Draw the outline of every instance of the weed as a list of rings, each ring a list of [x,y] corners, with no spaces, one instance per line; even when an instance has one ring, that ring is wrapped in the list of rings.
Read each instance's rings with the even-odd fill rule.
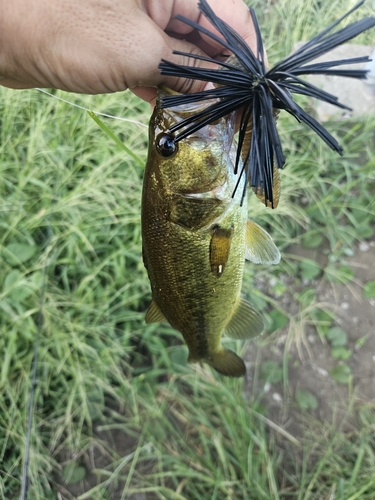
[[[150,289],[141,258],[140,217],[141,185],[147,146],[147,127],[133,123],[109,121],[104,122],[127,149],[109,139],[87,113],[34,91],[16,92],[0,88],[0,194],[1,198],[0,239],[0,499],[18,498],[25,447],[25,421],[30,388],[30,371],[44,272],[47,268],[31,447],[30,473],[30,499],[54,499],[59,488],[69,498],[63,479],[70,483],[74,471],[80,488],[76,496],[81,499],[126,498],[197,499],[327,498],[329,494],[346,500],[374,498],[374,413],[365,409],[359,414],[358,430],[350,436],[340,433],[314,434],[311,447],[306,444],[302,462],[276,445],[281,435],[296,451],[299,442],[267,419],[259,402],[244,398],[242,381],[224,380],[207,368],[188,366],[179,334],[166,326],[144,324],[144,314],[150,299]],[[375,220],[375,178],[373,142],[374,121],[328,124],[345,146],[345,158],[338,158],[286,116],[278,123],[288,163],[282,174],[282,197],[278,211],[267,210],[253,196],[249,204],[250,216],[269,228],[277,244],[284,250],[292,243],[304,242],[310,249],[323,242],[330,258],[326,267],[312,258],[298,262],[285,252],[280,269],[246,266],[243,292],[266,314],[270,303],[275,312],[269,314],[270,331],[286,327],[290,317],[298,331],[308,322],[315,324],[322,339],[334,327],[335,313],[317,303],[313,288],[295,298],[299,310],[295,316],[278,304],[291,287],[280,279],[284,273],[308,282],[323,276],[346,283],[353,280],[344,260],[354,243],[371,236]],[[271,63],[287,54],[298,39],[307,39],[322,25],[343,13],[343,1],[325,2],[256,1]],[[68,96],[88,108],[148,124],[149,108],[128,93],[121,96]],[[276,296],[269,298],[265,290],[256,290],[254,284],[274,278]],[[346,384],[352,375],[346,364],[339,364],[333,376]],[[307,393],[299,393],[300,407],[313,409],[315,402]],[[272,375],[276,381],[287,378],[287,359]],[[366,284],[365,297],[373,299],[373,282]],[[335,351],[341,363],[346,354]],[[352,162],[362,159],[355,169]]]

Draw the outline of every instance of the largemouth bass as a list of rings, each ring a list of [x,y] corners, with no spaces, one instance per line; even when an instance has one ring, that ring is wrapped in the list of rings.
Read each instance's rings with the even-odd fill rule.
[[[143,184],[142,215],[143,259],[148,272],[152,290],[152,302],[146,314],[146,322],[167,321],[172,327],[181,332],[189,349],[189,362],[206,362],[223,375],[236,377],[244,375],[246,370],[243,360],[233,352],[222,347],[220,338],[224,332],[232,338],[243,339],[258,336],[263,330],[263,319],[250,303],[240,296],[245,257],[257,263],[279,263],[280,255],[270,236],[254,222],[247,222],[247,200],[242,200],[246,179],[240,168],[235,175],[236,146],[234,140],[234,114],[220,119],[214,124],[206,126],[176,144],[169,132],[170,126],[204,109],[206,105],[187,105],[164,110],[159,107],[160,99],[171,91],[159,91],[157,104],[150,122],[149,135],[149,149]]]

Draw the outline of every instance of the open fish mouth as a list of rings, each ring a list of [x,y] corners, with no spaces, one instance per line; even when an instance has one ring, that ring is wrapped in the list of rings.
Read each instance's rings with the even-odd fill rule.
[[[225,115],[225,117],[220,117],[195,130],[190,130],[188,135],[184,137],[177,136],[172,132],[176,129],[183,129],[189,125],[184,125],[198,115],[205,114],[209,108],[214,103],[205,101],[201,102],[182,102],[176,105],[168,106],[164,106],[165,99],[172,98],[177,99],[185,95],[167,88],[163,86],[158,92],[157,104],[160,108],[165,109],[170,119],[169,130],[176,143],[183,138],[187,141],[194,147],[198,149],[202,148],[208,138],[212,140],[224,133],[215,126],[222,122],[224,126],[233,131],[235,120],[235,116]],[[219,104],[219,99],[215,99],[216,103]],[[198,144],[200,139],[202,141],[202,145]]]

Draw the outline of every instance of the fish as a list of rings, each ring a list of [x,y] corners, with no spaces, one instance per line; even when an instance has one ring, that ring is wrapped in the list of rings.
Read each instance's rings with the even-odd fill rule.
[[[181,333],[189,350],[188,362],[204,362],[223,375],[237,378],[246,374],[245,362],[234,352],[223,347],[221,341],[223,333],[234,339],[256,338],[264,329],[263,318],[250,302],[240,297],[245,258],[255,263],[276,264],[280,261],[280,253],[270,235],[256,223],[247,219],[247,203],[242,194],[247,177],[241,169],[235,172],[236,152],[235,135],[235,113],[219,118],[216,122],[201,128],[177,143],[169,131],[173,125],[206,108],[207,103],[190,104],[164,109],[159,106],[165,95],[176,95],[175,91],[164,88],[158,91],[157,102],[149,125],[149,147],[143,183],[141,222],[142,232],[143,259],[151,283],[152,300],[145,317],[146,323],[167,322]]]

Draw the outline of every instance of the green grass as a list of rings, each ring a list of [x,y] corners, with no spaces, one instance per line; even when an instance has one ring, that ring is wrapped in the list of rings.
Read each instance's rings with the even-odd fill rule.
[[[108,137],[87,113],[35,91],[16,92],[0,88],[0,193],[1,199],[0,238],[0,499],[19,498],[21,473],[25,450],[26,413],[30,389],[30,370],[42,291],[45,285],[30,460],[30,500],[55,499],[59,490],[64,498],[73,498],[63,489],[63,478],[72,483],[72,472],[85,476],[78,498],[217,499],[373,499],[375,492],[374,417],[366,407],[356,414],[358,429],[349,435],[329,427],[322,429],[310,422],[315,431],[298,444],[292,436],[283,436],[283,447],[278,446],[283,431],[273,428],[260,401],[244,398],[243,381],[224,379],[205,367],[186,365],[186,352],[177,333],[165,326],[144,324],[144,314],[150,299],[150,288],[141,258],[140,207],[143,166],[147,152],[147,126],[100,118],[126,146],[126,151]],[[278,122],[289,164],[282,175],[282,200],[277,211],[265,210],[253,196],[248,207],[253,218],[270,229],[277,244],[284,250],[291,242],[325,241],[330,256],[327,268],[317,270],[329,280],[346,281],[345,258],[354,242],[370,236],[375,222],[375,180],[374,121],[328,124],[345,146],[345,158],[337,157],[301,126],[284,116]],[[330,2],[319,10],[314,2],[302,8],[296,24],[296,2],[257,2],[271,63],[286,54],[297,39],[311,37],[322,18],[321,27],[344,11],[343,1]],[[295,297],[301,308],[294,318],[254,287],[257,281],[275,279],[281,295],[284,289],[279,277],[285,272],[298,280],[315,273],[310,264],[286,255],[281,265],[271,269],[247,265],[243,291],[266,316],[270,330],[280,328],[286,316],[295,325],[308,321],[329,328],[314,297]],[[127,93],[96,97],[63,95],[68,99],[93,109],[148,124],[149,107]],[[291,333],[291,342],[299,341]]]

